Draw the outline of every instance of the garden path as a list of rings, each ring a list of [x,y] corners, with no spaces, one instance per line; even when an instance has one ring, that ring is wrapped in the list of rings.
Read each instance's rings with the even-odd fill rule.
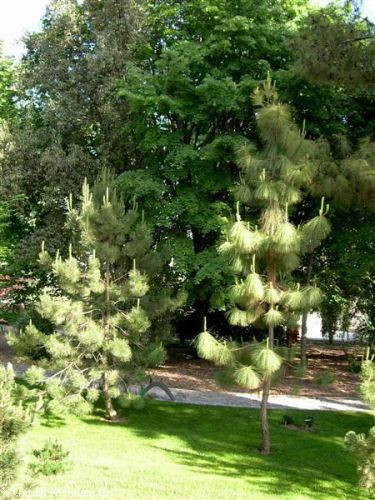
[[[269,397],[269,407],[273,409],[289,409],[312,410],[339,411],[350,411],[369,412],[370,408],[359,399],[346,398],[342,397],[322,397],[316,398],[285,395],[276,394]],[[174,396],[177,403],[183,403],[207,405],[237,407],[260,408],[260,393],[247,393],[208,391],[204,392],[200,391],[176,388],[169,388]],[[161,400],[169,400],[168,396],[160,388],[153,388],[148,393]]]

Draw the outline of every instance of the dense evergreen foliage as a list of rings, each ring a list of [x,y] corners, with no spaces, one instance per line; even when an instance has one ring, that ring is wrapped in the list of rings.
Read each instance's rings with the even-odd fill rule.
[[[53,334],[49,335],[38,330],[32,323],[23,331],[9,334],[8,339],[20,356],[26,357],[39,352],[40,367],[31,367],[26,374],[27,382],[38,385],[44,391],[48,410],[57,411],[67,407],[80,413],[90,411],[91,405],[103,394],[108,418],[113,419],[117,416],[111,400],[119,397],[124,384],[126,389],[133,380],[145,380],[147,367],[161,363],[166,359],[163,344],[169,333],[168,317],[179,304],[179,297],[174,299],[168,291],[168,284],[163,284],[160,274],[163,264],[162,257],[150,248],[151,240],[149,231],[133,203],[132,207],[125,206],[111,185],[111,179],[105,171],[91,192],[86,180],[83,186],[81,205],[76,209],[72,206],[72,196],[68,203],[68,222],[72,227],[73,239],[67,258],[63,258],[58,251],[54,260],[43,247],[40,256],[40,263],[52,267],[52,272],[57,282],[57,288],[45,288],[39,298],[37,308],[40,315],[55,326]],[[44,368],[54,369],[52,377],[46,374]]]
[[[0,365],[0,498],[11,498],[15,493],[12,486],[17,476],[20,460],[19,454],[16,447],[16,440],[30,425],[33,419],[38,397],[35,390],[30,391],[16,383],[13,368],[10,364],[6,367]]]

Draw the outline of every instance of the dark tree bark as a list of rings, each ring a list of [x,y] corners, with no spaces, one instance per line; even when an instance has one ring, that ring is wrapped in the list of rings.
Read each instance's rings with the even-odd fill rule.
[[[302,315],[301,330],[301,338],[300,363],[302,368],[307,368],[307,356],[306,352],[307,348],[307,325],[308,311],[304,311]],[[306,276],[306,285],[308,286],[310,283],[312,274],[313,266],[313,253],[310,253],[309,261]]]
[[[264,381],[262,389],[261,412],[261,419],[262,441],[262,454],[267,455],[271,454],[270,437],[268,417],[268,402],[271,383],[270,379],[268,378]],[[271,256],[268,262],[268,278],[270,283],[276,288],[276,269],[274,260]],[[268,338],[269,346],[272,350],[274,347],[274,327],[269,325],[268,334]]]
[[[109,392],[109,386],[106,374],[104,373],[102,377],[102,389],[105,406],[106,412],[106,416],[109,420],[114,421],[117,417],[117,413],[113,406],[112,399]]]

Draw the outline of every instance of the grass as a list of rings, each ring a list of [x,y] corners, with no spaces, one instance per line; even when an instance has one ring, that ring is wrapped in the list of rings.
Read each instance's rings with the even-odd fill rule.
[[[308,412],[315,418],[316,432],[307,433],[284,429],[280,423],[286,411],[276,410],[270,412],[273,449],[273,455],[266,457],[260,454],[259,414],[257,410],[179,405],[151,401],[142,411],[128,410],[128,424],[110,424],[103,421],[100,413],[82,420],[74,417],[47,419],[38,424],[22,439],[21,446],[25,454],[31,454],[32,449],[41,447],[47,438],[57,439],[70,451],[71,469],[66,473],[53,477],[39,479],[35,487],[24,492],[20,498],[75,500],[82,498],[115,500],[120,499],[242,499],[285,498],[302,499],[367,498],[366,493],[355,486],[357,481],[355,461],[345,448],[343,437],[349,429],[365,433],[372,424],[372,417],[365,414],[326,412]],[[287,412],[300,422],[307,413],[298,411]]]

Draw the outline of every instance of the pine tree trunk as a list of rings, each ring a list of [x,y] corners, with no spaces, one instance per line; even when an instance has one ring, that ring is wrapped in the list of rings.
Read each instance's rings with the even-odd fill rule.
[[[269,379],[263,381],[262,393],[261,408],[261,418],[262,440],[262,454],[269,455],[271,451],[270,440],[269,424],[268,419],[268,403],[270,388],[271,383]],[[276,269],[275,264],[273,259],[271,258],[268,263],[268,279],[276,289]],[[274,346],[274,327],[269,325],[268,334],[269,342],[269,346],[272,350]]]
[[[107,373],[103,373],[102,380],[102,388],[104,401],[105,405],[107,419],[112,421],[116,419],[117,415],[117,413],[113,406],[112,399],[109,393],[109,386],[106,374]]]
[[[307,348],[307,325],[308,311],[304,311],[302,315],[301,329],[300,358],[300,363],[302,368],[307,368],[307,352],[306,354]],[[309,286],[311,280],[313,265],[313,253],[311,253],[310,256],[307,270],[306,279],[306,285]]]
[[[107,418],[112,421],[116,419],[117,413],[113,406],[112,399],[109,392],[109,387],[107,375],[104,371],[102,378],[102,388]],[[104,326],[105,334],[107,335],[109,329],[110,313],[111,315],[110,306],[110,266],[108,261],[106,266],[105,281],[105,303]]]
[[[262,454],[266,455],[270,455],[270,438],[268,416],[268,403],[271,381],[268,379],[263,382],[261,406],[261,418],[262,440]],[[269,329],[269,344],[270,348],[273,348],[274,340],[274,328],[270,326]]]
[[[301,367],[306,368],[307,368],[307,353],[306,355],[307,347],[307,338],[306,340],[307,332],[307,320],[308,314],[305,310],[302,315],[301,329],[301,333],[300,354],[300,363]]]
[[[271,450],[270,449],[270,438],[268,416],[268,401],[270,389],[270,380],[266,380],[263,384],[262,398],[261,403],[261,418],[262,440],[262,448],[261,452],[265,455],[269,455]]]

